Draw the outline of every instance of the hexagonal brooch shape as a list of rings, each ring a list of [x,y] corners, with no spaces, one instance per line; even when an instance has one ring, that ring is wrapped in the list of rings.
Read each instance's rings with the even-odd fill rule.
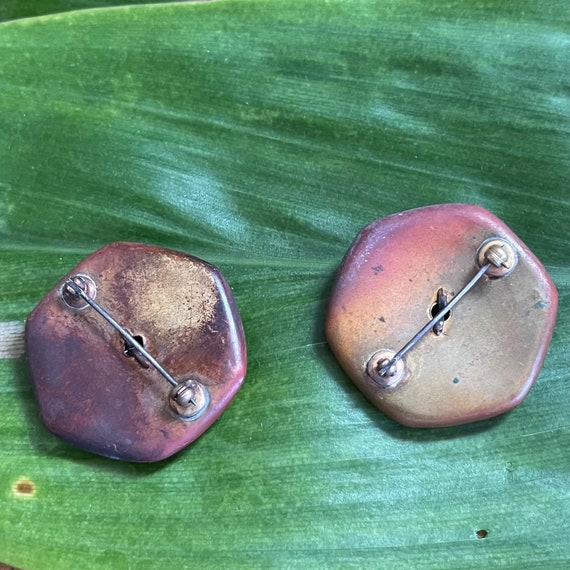
[[[217,268],[199,259],[180,252],[135,243],[112,243],[94,253],[80,263],[51,290],[29,316],[26,325],[26,347],[29,365],[42,420],[50,431],[82,449],[105,456],[128,461],[151,462],[166,458],[192,442],[215,422],[239,390],[246,372],[246,345],[241,321],[230,287]]]

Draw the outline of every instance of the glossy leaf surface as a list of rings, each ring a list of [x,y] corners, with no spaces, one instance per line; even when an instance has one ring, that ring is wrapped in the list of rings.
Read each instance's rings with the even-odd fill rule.
[[[0,21],[8,21],[23,18],[28,18],[76,10],[132,5],[148,4],[152,3],[157,4],[170,2],[172,0],[3,0],[0,6]]]
[[[569,197],[570,161],[570,18],[565,1],[545,2],[330,1],[281,1],[241,0],[86,11],[0,24],[0,314],[3,356],[19,356],[18,331],[31,309],[70,267],[108,241],[139,241],[185,251],[217,264],[233,288],[248,339],[249,369],[243,388],[221,419],[190,448],[158,466],[122,464],[80,452],[53,437],[40,424],[23,356],[0,359],[0,560],[27,570],[91,568],[349,567],[422,568],[566,568],[570,559],[570,424],[567,349],[570,338]],[[324,340],[324,312],[334,273],[352,239],[366,223],[393,212],[439,202],[470,202],[482,205],[503,219],[547,266],[560,292],[560,315],[544,370],[524,404],[504,417],[462,427],[424,431],[398,426],[371,406],[340,370]]]

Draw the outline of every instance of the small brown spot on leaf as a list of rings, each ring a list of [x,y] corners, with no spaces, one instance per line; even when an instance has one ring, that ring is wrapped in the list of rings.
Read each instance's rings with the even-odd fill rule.
[[[13,492],[16,497],[22,498],[31,497],[35,495],[36,491],[35,485],[30,480],[26,479],[19,479],[13,486]]]
[[[476,531],[477,538],[482,539],[486,538],[488,535],[488,531],[483,529]]]

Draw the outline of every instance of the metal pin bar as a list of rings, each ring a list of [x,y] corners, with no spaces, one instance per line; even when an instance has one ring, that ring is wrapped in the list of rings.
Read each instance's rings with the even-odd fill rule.
[[[481,278],[491,266],[491,262],[488,262],[481,267],[477,273],[450,302],[415,335],[387,362],[378,369],[378,373],[381,377],[387,375],[392,366],[402,359],[435,325],[447,315],[472,288]]]
[[[152,366],[174,387],[178,386],[179,382],[174,379],[160,364],[141,344],[104,309],[95,301],[76,283],[71,278],[66,280],[65,286],[73,290],[74,293],[79,296],[105,319],[110,325],[114,327],[121,336],[132,346],[145,357]]]

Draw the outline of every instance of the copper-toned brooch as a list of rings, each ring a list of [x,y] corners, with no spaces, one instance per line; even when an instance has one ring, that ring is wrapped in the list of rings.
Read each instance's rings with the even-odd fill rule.
[[[221,414],[239,390],[246,371],[246,346],[240,317],[229,286],[217,268],[199,259],[179,252],[141,244],[113,243],[94,253],[79,264],[50,291],[29,316],[26,326],[27,355],[42,419],[50,431],[80,448],[112,458],[141,462],[159,461],[175,453],[199,437]]]
[[[372,403],[389,416],[406,426],[421,427],[449,426],[485,419],[511,410],[524,399],[538,376],[553,332],[557,309],[557,291],[545,268],[527,247],[503,222],[481,207],[465,204],[445,204],[407,211],[375,221],[361,231],[344,258],[332,293],[326,325],[327,339],[341,366]]]

